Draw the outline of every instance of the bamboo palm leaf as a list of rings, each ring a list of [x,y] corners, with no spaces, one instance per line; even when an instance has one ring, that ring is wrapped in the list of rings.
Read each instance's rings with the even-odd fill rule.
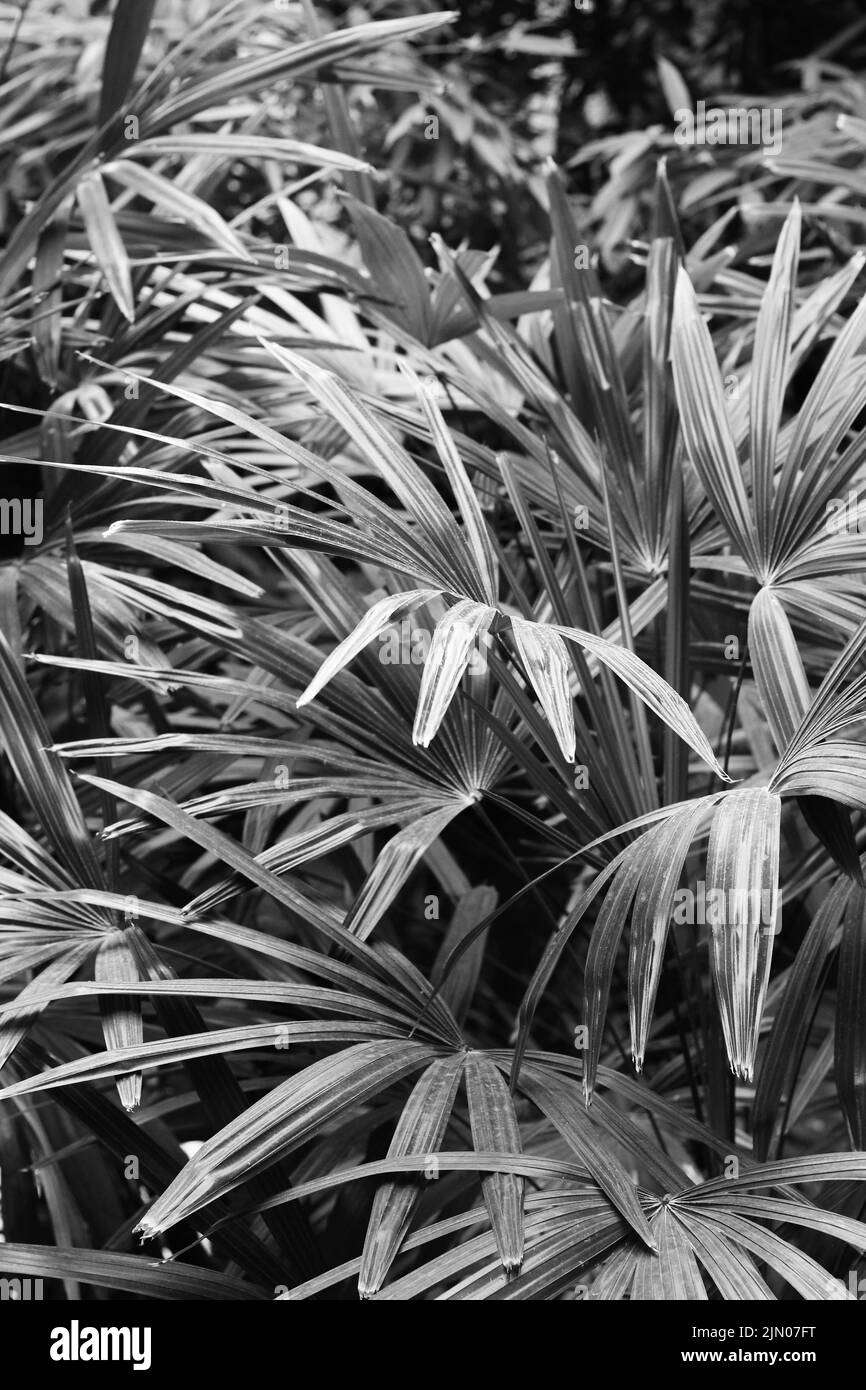
[[[327,682],[350,662],[367,645],[389,626],[398,617],[406,614],[437,596],[440,591],[433,589],[419,589],[379,599],[367,612],[363,620],[346,639],[333,650],[298,700],[299,707],[314,699]]]
[[[769,559],[775,511],[773,494],[777,441],[787,379],[787,361],[791,343],[794,302],[800,239],[801,217],[799,202],[795,198],[777,244],[769,281],[763,297],[755,329],[755,344],[750,386],[750,446],[756,533],[759,552],[763,559]]]
[[[460,681],[473,657],[478,655],[478,644],[488,631],[497,613],[486,605],[463,599],[454,604],[436,625],[424,669],[413,730],[413,741],[426,749],[439,728]]]
[[[74,882],[95,887],[102,884],[102,874],[80,808],[61,760],[49,751],[52,739],[4,635],[0,632],[0,727],[5,750],[16,775],[50,838],[60,861],[72,876]]]
[[[726,410],[720,375],[708,329],[701,316],[692,284],[685,270],[680,268],[676,290],[671,349],[674,379],[687,450],[710,500],[755,574],[761,575],[765,562],[761,555],[743,475]]]
[[[465,1054],[464,1072],[473,1142],[477,1150],[519,1154],[522,1149],[520,1130],[509,1089],[499,1069],[482,1052],[470,1051]],[[509,1272],[520,1268],[524,1254],[523,1179],[515,1173],[496,1173],[483,1178],[482,1186],[502,1265]]]
[[[100,1000],[103,1017],[103,1034],[107,1050],[136,1046],[144,1040],[143,1025],[140,1006],[130,995]],[[117,984],[137,983],[140,977],[135,955],[123,930],[119,930],[106,935],[98,950],[94,965],[94,978],[98,983]],[[118,1094],[125,1109],[132,1112],[141,1104],[141,1073],[132,1073],[118,1079]]]
[[[438,1149],[446,1129],[463,1072],[464,1058],[459,1056],[444,1058],[431,1064],[416,1084],[402,1112],[389,1149],[389,1157],[428,1152]],[[376,1193],[366,1235],[359,1280],[359,1292],[362,1298],[378,1292],[400,1248],[421,1194],[421,1187],[411,1181],[392,1180],[380,1185]],[[438,1168],[432,1168],[432,1176],[438,1176]]]
[[[201,1147],[171,1185],[151,1207],[138,1227],[145,1239],[158,1234],[244,1182],[299,1146],[318,1127],[323,1114],[335,1118],[434,1059],[430,1048],[418,1043],[396,1041],[367,1043],[321,1060],[277,1087]]]
[[[735,790],[723,798],[712,823],[707,853],[707,895],[720,894],[721,905],[711,916],[711,960],[713,980],[718,999],[729,1061],[735,1074],[748,1079],[752,1077],[778,914],[779,827],[781,806],[780,797],[763,790]]]
[[[837,1090],[845,1117],[852,1147],[861,1150],[866,1149],[866,1016],[866,889],[855,884],[850,891],[844,922],[838,961],[838,984],[835,1033],[835,1074]]]
[[[4,1269],[17,1275],[50,1279],[69,1278],[98,1287],[120,1290],[134,1296],[171,1297],[186,1300],[246,1301],[268,1299],[272,1295],[263,1286],[215,1271],[194,1268],[177,1263],[156,1262],[150,1257],[115,1252],[4,1243]]]
[[[77,200],[94,255],[117,306],[129,322],[135,322],[135,306],[128,255],[116,224],[101,176],[95,172],[80,181],[76,191]]]

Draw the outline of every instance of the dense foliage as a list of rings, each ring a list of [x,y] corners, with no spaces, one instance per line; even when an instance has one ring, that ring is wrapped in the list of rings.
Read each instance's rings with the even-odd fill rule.
[[[648,94],[636,111],[618,107],[589,28],[592,63],[578,78],[579,21],[610,27],[608,7],[562,19],[552,5],[467,34],[465,19],[418,4],[363,11],[280,3],[59,5],[0,6],[3,136],[0,518],[0,1263],[5,1277],[41,1277],[55,1299],[824,1299],[857,1297],[866,1199],[866,601],[866,281],[866,85],[832,46],[782,76],[773,96],[735,101],[774,115],[773,140],[683,141],[676,113],[724,99],[699,73],[748,79],[705,6],[690,51],[635,43]],[[525,74],[512,91],[497,53]]]

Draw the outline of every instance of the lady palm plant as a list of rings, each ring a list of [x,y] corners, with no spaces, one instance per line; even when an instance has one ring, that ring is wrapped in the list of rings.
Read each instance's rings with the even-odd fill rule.
[[[286,38],[284,20],[240,5],[213,14],[195,54],[141,8],[119,5],[107,47],[135,9],[136,39],[106,71],[91,118],[70,128],[71,158],[41,160],[46,183],[8,231],[0,278],[8,313],[6,462],[43,494],[44,534],[2,567],[0,686],[3,768],[0,1162],[4,1271],[50,1278],[56,1297],[89,1298],[93,1287],[154,1298],[599,1299],[844,1299],[866,1241],[864,1101],[863,653],[866,635],[858,503],[835,523],[863,474],[862,256],[817,276],[803,270],[812,214],[794,200],[779,224],[771,266],[732,277],[712,235],[687,245],[664,167],[656,175],[644,289],[615,305],[583,248],[562,174],[547,170],[551,242],[530,289],[491,295],[488,257],[435,240],[427,267],[406,231],[381,212],[351,122],[359,87],[388,83],[388,49],[400,44],[400,82],[428,80],[411,48],[448,13]],[[265,111],[268,83],[326,81],[333,150],[301,144]],[[349,192],[337,227],[301,207],[302,166],[346,179]],[[37,60],[35,18],[21,25],[5,77],[11,91]],[[233,208],[228,172],[241,164],[258,199]],[[40,368],[45,394],[20,388]]]

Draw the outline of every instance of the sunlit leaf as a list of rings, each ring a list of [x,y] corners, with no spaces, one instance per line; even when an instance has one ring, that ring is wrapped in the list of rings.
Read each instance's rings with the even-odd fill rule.
[[[300,707],[314,699],[321,689],[362,650],[382,632],[386,630],[398,616],[406,614],[435,597],[439,591],[431,589],[419,589],[401,594],[388,596],[374,603],[351,634],[330,653],[316,675],[296,702]]]
[[[711,929],[711,960],[713,981],[720,1008],[729,1061],[735,1074],[748,1080],[752,1077],[774,938],[778,923],[779,831],[781,804],[779,797],[767,791],[746,789],[729,792],[717,809],[710,832],[706,865],[707,919]]]
[[[460,682],[470,663],[483,662],[483,651],[479,645],[497,614],[493,608],[467,600],[459,600],[436,625],[425,663],[413,729],[413,741],[423,747],[427,747],[436,734]]]
[[[512,629],[519,654],[544,711],[555,733],[562,753],[567,762],[574,763],[576,743],[572,696],[569,687],[569,662],[567,648],[559,633],[544,625],[513,617]]]

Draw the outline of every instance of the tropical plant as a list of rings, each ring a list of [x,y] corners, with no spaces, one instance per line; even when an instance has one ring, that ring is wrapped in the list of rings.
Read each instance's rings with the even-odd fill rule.
[[[385,212],[352,122],[352,103],[419,75],[415,48],[454,19],[447,11],[335,29],[277,6],[204,8],[194,49],[175,9],[123,1],[57,47],[62,136],[23,115],[6,135],[10,176],[0,273],[3,306],[5,519],[20,519],[0,569],[0,1263],[6,1273],[47,1278],[53,1298],[261,1299],[847,1299],[866,1243],[866,926],[864,597],[866,310],[860,251],[829,262],[808,208],[781,192],[769,245],[721,246],[722,223],[690,235],[664,165],[655,171],[637,294],[615,302],[555,166],[530,192],[549,214],[549,240],[526,287],[493,294],[486,251],[434,237],[426,266],[405,226]],[[3,94],[12,111],[44,56],[38,3],[21,19],[2,15]],[[270,96],[288,82],[295,108],[323,85],[329,145],[299,139]]]

